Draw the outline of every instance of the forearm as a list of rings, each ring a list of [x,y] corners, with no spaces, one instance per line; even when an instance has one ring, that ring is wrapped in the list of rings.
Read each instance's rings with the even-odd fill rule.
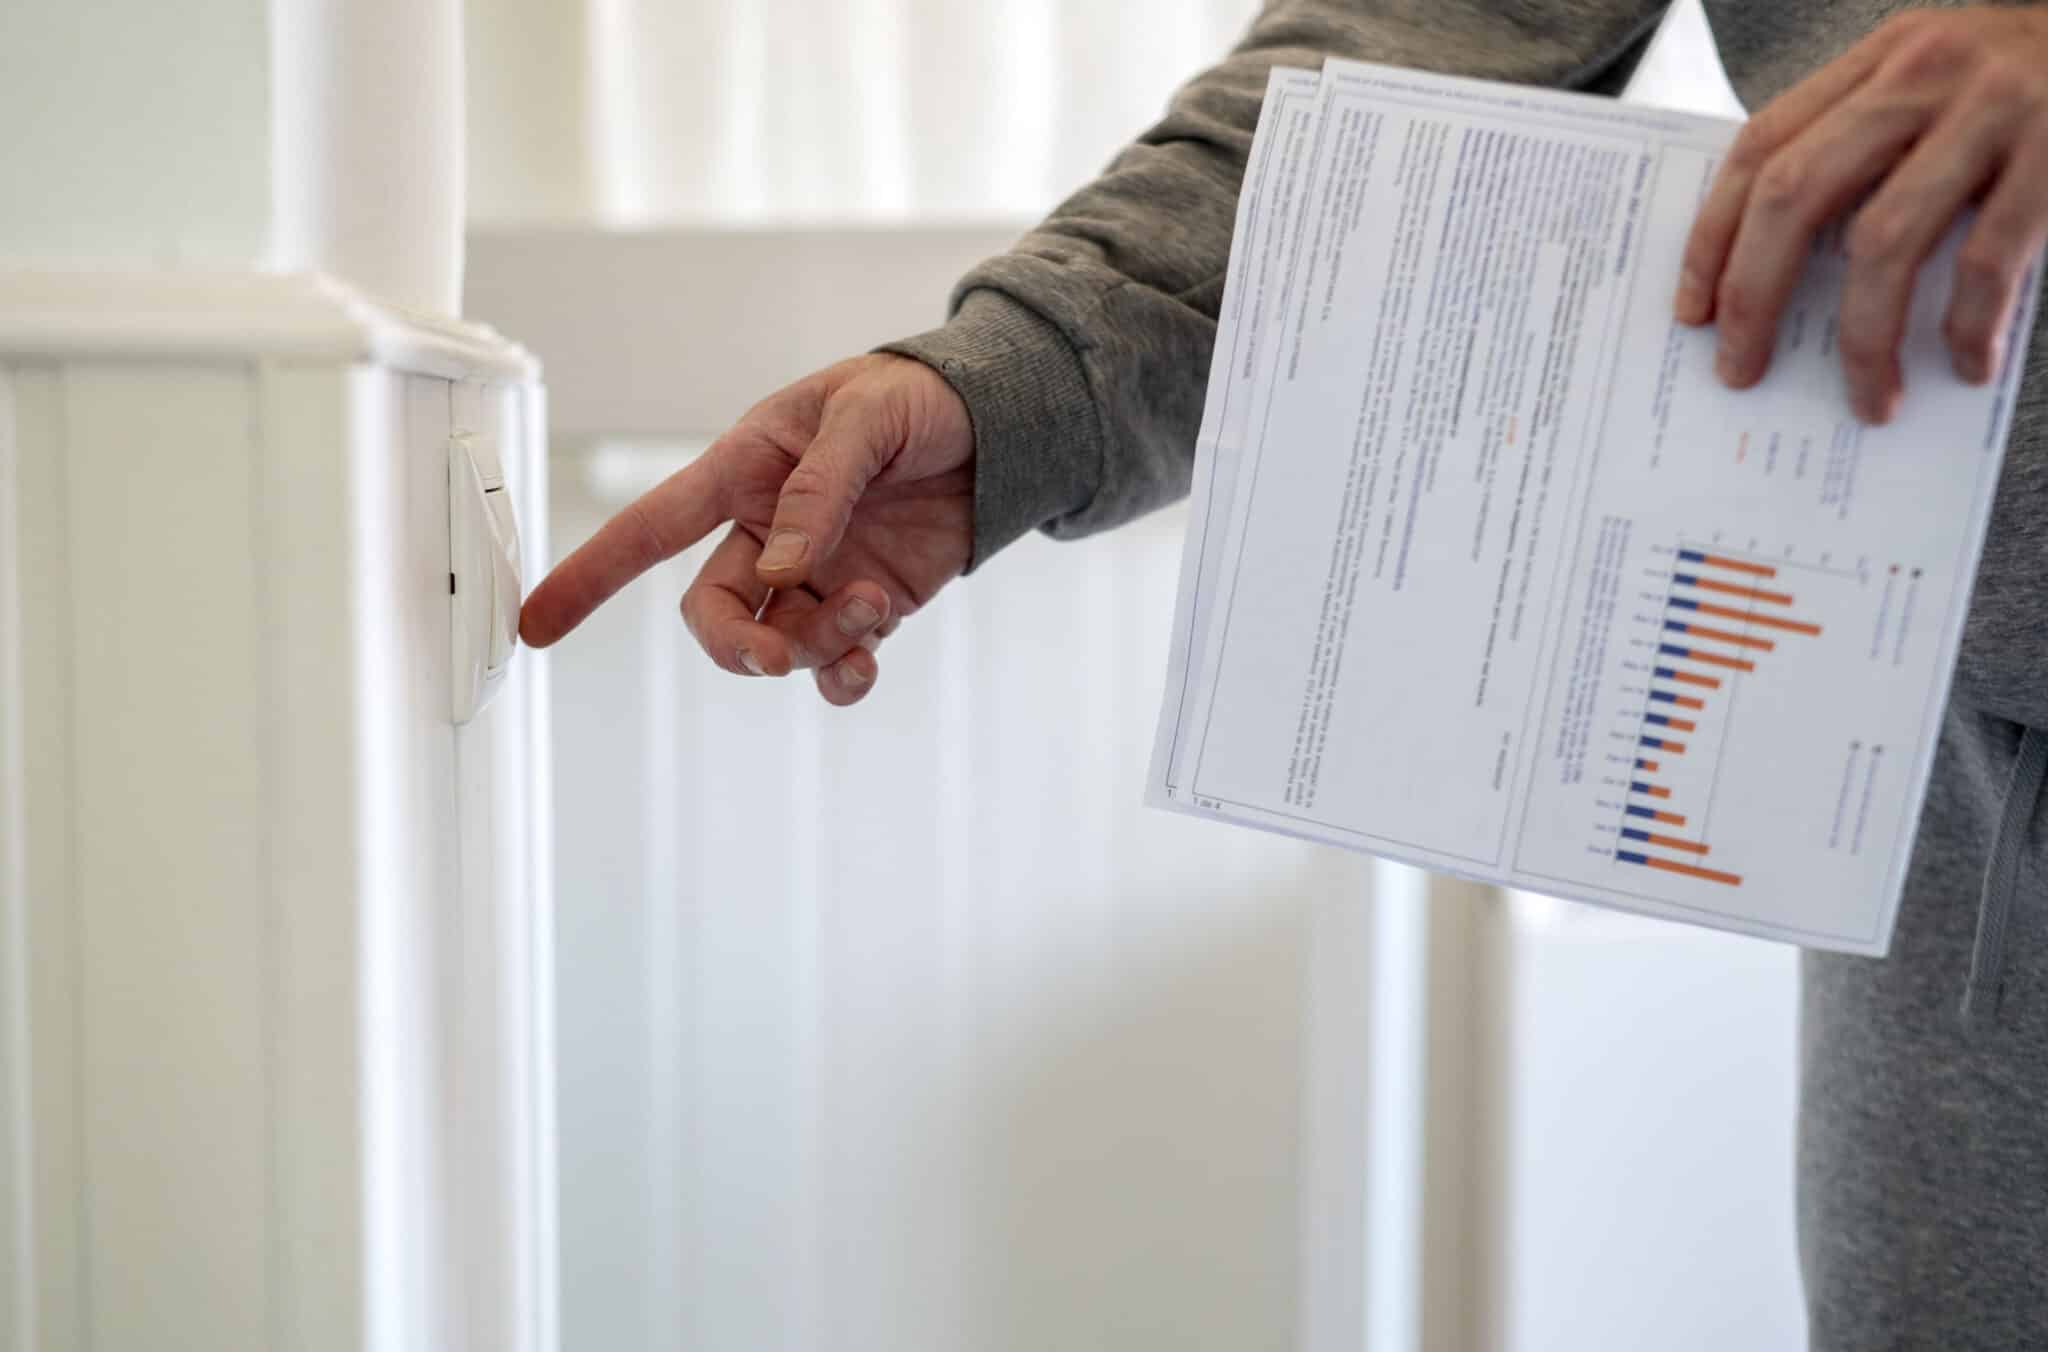
[[[1277,64],[1317,68],[1331,55],[1554,86],[1592,87],[1632,48],[1662,10],[1661,0],[1283,0],[1266,8],[1231,56],[1181,89],[1163,119],[1007,253],[975,268],[954,293],[954,317],[942,328],[890,346],[938,368],[969,405],[976,436],[975,564],[1035,526],[1069,538],[1120,524],[1186,492],[1239,189],[1269,70]]]

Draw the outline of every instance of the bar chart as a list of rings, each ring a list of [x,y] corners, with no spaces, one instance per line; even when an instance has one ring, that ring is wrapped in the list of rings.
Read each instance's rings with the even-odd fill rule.
[[[1782,567],[1724,551],[1680,544],[1669,552],[1661,604],[1647,609],[1638,622],[1650,631],[1638,641],[1650,654],[1646,679],[1618,714],[1633,745],[1623,783],[1613,858],[1617,864],[1654,870],[1727,887],[1741,887],[1744,876],[1718,858],[1709,814],[1720,783],[1716,747],[1725,734],[1741,681],[1769,678],[1772,663],[1796,660],[1796,653],[1780,646],[1820,637],[1822,626],[1800,616],[1797,596],[1780,577]]]

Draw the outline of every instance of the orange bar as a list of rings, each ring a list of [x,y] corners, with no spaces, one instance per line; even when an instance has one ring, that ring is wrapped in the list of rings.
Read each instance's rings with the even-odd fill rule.
[[[1721,679],[1711,676],[1683,671],[1675,670],[1668,679],[1712,689],[1720,689]]]
[[[1664,725],[1679,731],[1688,732],[1696,731],[1696,724],[1688,720],[1668,717]]]
[[[1647,843],[1704,856],[1709,853],[1709,846],[1703,843],[1652,833],[1644,833],[1647,838]]]
[[[1720,567],[1761,577],[1776,577],[1776,568],[1713,554],[1705,554],[1701,557],[1703,563]]]
[[[1806,622],[1773,617],[1708,602],[1697,602],[1694,607],[1698,613],[1711,615],[1813,636],[1817,636],[1822,632],[1820,626]]]
[[[1660,749],[1668,754],[1683,754],[1686,750],[1685,744],[1664,740]]]
[[[1661,869],[1670,872],[1733,886],[1739,886],[1743,879],[1738,875],[1704,868],[1694,865],[1652,857],[1646,857],[1646,862],[1649,867]]]
[[[1729,657],[1693,650],[1685,660],[1695,660],[1744,672],[1753,672],[1755,668],[1753,663],[1745,659]]]
[[[1667,787],[1649,784],[1642,784],[1639,789],[1632,789],[1660,799],[1669,799],[1670,791]]]
[[[1705,589],[1758,601],[1789,605],[1793,603],[1793,597],[1786,593],[1743,587],[1707,578],[1697,578],[1692,585]]]
[[[1647,772],[1655,772],[1659,770],[1659,764],[1655,761],[1644,759],[1639,759],[1639,767]]]
[[[1684,634],[1716,640],[1767,651],[1774,649],[1775,643],[1771,639],[1755,636],[1739,635],[1731,632],[1694,624],[1687,623]]]
[[[1659,810],[1652,813],[1650,819],[1674,826],[1684,826],[1687,820],[1684,816],[1666,811]]]
[[[1697,710],[1703,709],[1704,705],[1703,701],[1695,697],[1679,695],[1673,695],[1669,702],[1679,707]]]

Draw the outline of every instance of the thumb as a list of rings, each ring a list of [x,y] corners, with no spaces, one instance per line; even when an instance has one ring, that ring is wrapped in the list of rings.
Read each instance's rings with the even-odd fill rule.
[[[827,409],[817,434],[782,485],[772,524],[756,569],[761,580],[776,588],[795,587],[808,581],[814,568],[838,547],[861,495],[900,445],[899,420],[888,416],[883,400],[870,397],[835,400]]]

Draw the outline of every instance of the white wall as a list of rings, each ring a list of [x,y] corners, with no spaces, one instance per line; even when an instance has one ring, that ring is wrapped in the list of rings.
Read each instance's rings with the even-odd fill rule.
[[[1179,526],[1170,516],[1088,548],[1026,544],[884,645],[881,685],[856,711],[829,710],[804,683],[737,682],[703,661],[674,613],[694,557],[645,579],[555,652],[564,1345],[618,1349],[1226,1349],[1293,1346],[1310,1262],[1297,1236],[1321,1191],[1356,1197],[1368,1021],[1357,1016],[1371,960],[1366,863],[1138,808],[1168,612]],[[559,540],[571,544],[672,454],[611,451],[555,461]],[[1361,1267],[1363,1211],[1320,1239]],[[1302,1152],[1319,1119],[1337,1142],[1316,1161]],[[1318,1346],[1357,1348],[1357,1326]]]
[[[553,1345],[545,811],[535,753],[543,707],[537,669],[515,671],[496,705],[462,728],[452,725],[448,442],[457,426],[497,440],[530,530],[544,533],[539,398],[522,353],[473,330],[413,329],[334,286],[301,279],[0,275],[0,781],[0,1293],[0,1348],[545,1348]]]
[[[1661,1352],[1722,1352],[1730,1348],[1798,1350],[1806,1341],[1794,1230],[1794,1115],[1796,1104],[1797,953],[1789,947],[1604,912],[1541,898],[1519,898],[1505,918],[1504,953],[1497,961],[1501,1132],[1500,1193],[1493,1199],[1497,1346],[1503,1352],[1557,1352],[1654,1347]]]
[[[267,0],[181,0],[179,4],[80,3],[76,0],[7,0],[0,51],[0,139],[0,258],[16,262],[83,261],[146,265],[233,267],[261,258],[268,245],[271,201]]]

